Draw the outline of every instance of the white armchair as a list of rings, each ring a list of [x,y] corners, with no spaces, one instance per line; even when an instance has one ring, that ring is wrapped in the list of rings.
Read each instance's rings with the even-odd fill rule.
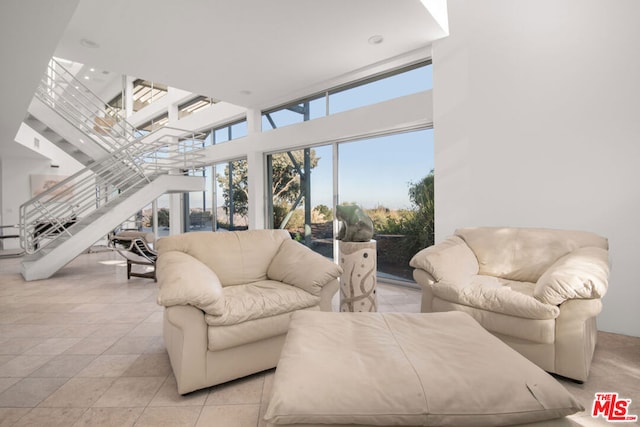
[[[416,282],[422,286],[422,312],[460,310],[471,315],[488,330],[545,370],[579,381],[587,380],[597,336],[596,319],[602,308],[601,299],[607,291],[609,271],[608,239],[589,232],[530,228],[511,228],[479,227],[459,229],[449,238],[416,254],[410,262]]]
[[[161,238],[157,243],[158,303],[164,306],[164,339],[178,386],[178,391],[182,394],[238,378],[276,366],[287,333],[291,314],[298,310],[318,310],[331,311],[331,299],[338,289],[338,278],[342,272],[339,266],[292,239],[286,230],[255,230],[228,232],[196,232]]]

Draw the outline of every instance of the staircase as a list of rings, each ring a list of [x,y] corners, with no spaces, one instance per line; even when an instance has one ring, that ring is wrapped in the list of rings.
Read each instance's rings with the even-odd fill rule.
[[[195,139],[193,134],[182,130],[165,127],[142,137],[129,123],[114,114],[105,116],[100,109],[105,105],[85,88],[81,100],[78,89],[82,84],[53,61],[42,81],[29,111],[34,112],[31,126],[40,126],[41,132],[65,133],[72,136],[59,141],[60,145],[69,144],[68,152],[73,152],[87,165],[84,169],[33,198],[20,207],[20,244],[27,254],[22,263],[22,274],[26,281],[37,280],[49,277],[142,208],[164,193],[204,191],[204,178],[186,175],[188,171],[202,167],[202,141]],[[40,120],[48,115],[47,125]],[[83,149],[71,141],[76,139]]]
[[[101,149],[101,152],[97,153],[89,148],[78,147],[78,144],[82,144],[80,140],[85,141],[78,134],[83,135],[78,130],[68,125],[64,127],[64,120],[59,117],[54,111],[40,101],[34,98],[29,107],[29,112],[23,121],[24,124],[28,126],[61,149],[67,154],[85,166],[86,166],[97,158],[104,157],[108,153]]]

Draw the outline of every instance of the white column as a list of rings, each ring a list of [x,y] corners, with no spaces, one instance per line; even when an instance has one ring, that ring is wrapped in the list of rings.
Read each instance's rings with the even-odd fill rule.
[[[262,152],[248,152],[247,157],[248,183],[248,191],[249,195],[248,210],[249,229],[265,229],[265,224],[266,203],[265,196],[265,175],[266,171],[264,157]]]
[[[157,199],[152,202],[152,228],[154,235],[155,233],[156,239],[159,235],[158,226],[158,208]]]
[[[169,234],[172,235],[182,234],[182,193],[171,193],[169,195],[170,225],[170,229]]]
[[[262,132],[262,115],[261,110],[251,109],[247,109],[246,118],[247,116],[247,131],[248,135]]]
[[[179,119],[178,103],[170,103],[168,107],[168,120],[170,125],[174,125],[174,127]]]
[[[125,116],[126,118],[130,117],[133,113],[133,87],[134,77],[130,76],[125,76],[124,100],[125,110]]]
[[[264,156],[262,152],[248,152],[247,157],[248,181],[249,202],[248,203],[249,229],[264,229],[266,212],[265,176],[266,170]],[[247,133],[250,135],[262,132],[262,119],[261,110],[253,109],[247,109]]]

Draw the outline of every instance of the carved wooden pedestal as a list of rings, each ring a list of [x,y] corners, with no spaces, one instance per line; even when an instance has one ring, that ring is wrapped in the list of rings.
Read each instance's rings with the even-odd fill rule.
[[[376,241],[372,240],[368,242],[347,242],[339,241],[339,265],[343,268],[343,273],[340,279],[340,312],[374,312],[377,310],[376,287],[377,255],[376,250]]]

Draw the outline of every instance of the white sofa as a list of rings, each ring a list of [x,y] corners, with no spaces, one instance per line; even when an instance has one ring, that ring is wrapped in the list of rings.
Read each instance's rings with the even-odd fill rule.
[[[331,311],[331,301],[338,288],[338,278],[342,272],[339,266],[292,239],[286,230],[255,230],[230,232],[196,232],[161,238],[157,243],[158,304],[165,305],[163,335],[180,394],[186,393],[275,367],[278,361],[292,313],[298,310],[318,310]]]
[[[453,236],[416,254],[410,262],[416,282],[422,286],[422,312],[436,312],[458,310],[470,314],[484,327],[546,371],[579,381],[585,381],[588,376],[597,336],[596,319],[602,308],[601,300],[608,287],[609,265],[607,239],[590,232],[533,228],[477,227],[456,230]]]

